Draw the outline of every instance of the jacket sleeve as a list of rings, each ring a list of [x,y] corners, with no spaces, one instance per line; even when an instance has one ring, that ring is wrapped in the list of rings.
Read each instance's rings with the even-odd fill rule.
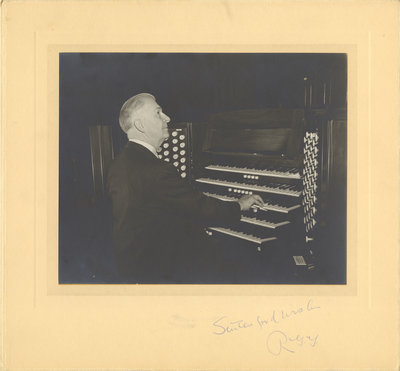
[[[157,202],[162,203],[162,206],[168,208],[172,211],[177,213],[182,216],[192,218],[207,226],[228,225],[239,221],[241,214],[239,202],[222,201],[211,197],[206,196],[201,192],[192,187],[188,182],[180,177],[174,166],[166,164],[159,170],[156,182],[156,193]]]

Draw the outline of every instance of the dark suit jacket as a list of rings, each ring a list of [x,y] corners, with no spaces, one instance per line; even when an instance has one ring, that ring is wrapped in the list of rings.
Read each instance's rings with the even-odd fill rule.
[[[138,282],[178,282],[183,279],[180,275],[189,274],[201,265],[206,266],[208,260],[212,260],[210,252],[202,242],[203,233],[202,226],[228,225],[240,220],[240,208],[237,202],[226,202],[209,197],[194,189],[186,180],[182,179],[173,165],[157,158],[146,148],[133,142],[128,142],[118,157],[109,168],[108,185],[113,204],[114,230],[114,249],[119,270],[125,275],[132,276]]]

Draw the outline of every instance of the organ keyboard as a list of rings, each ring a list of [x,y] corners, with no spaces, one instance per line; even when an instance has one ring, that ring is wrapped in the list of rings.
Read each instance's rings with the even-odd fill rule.
[[[288,213],[291,211],[301,207],[301,205],[299,204],[294,204],[291,206],[284,206],[284,205],[270,199],[267,199],[263,198],[264,204],[264,206],[262,207],[255,205],[251,208],[255,209],[266,210],[276,211],[282,213]],[[233,196],[229,196],[221,194],[215,193],[204,192],[204,194],[208,196],[217,198],[226,201],[237,201],[242,195]],[[252,193],[248,193],[246,194],[250,194]]]
[[[276,223],[265,220],[263,220],[253,217],[248,217],[242,216],[241,219],[242,222],[248,223],[252,224],[257,225],[268,228],[272,228],[274,229],[276,228],[290,223],[290,221],[283,221]]]
[[[291,185],[285,184],[270,184],[269,186],[265,186],[255,185],[237,182],[232,182],[218,179],[204,178],[195,179],[197,182],[228,187],[233,187],[241,190],[254,191],[264,192],[284,195],[298,197],[301,195],[301,191],[296,190],[296,187]]]
[[[299,179],[301,178],[300,174],[296,168],[287,169],[276,167],[278,168],[272,168],[274,167],[262,169],[250,168],[244,168],[233,166],[227,166],[211,164],[205,167],[206,169],[225,172],[239,173],[241,174],[250,175],[251,179],[259,179],[251,176],[269,176],[287,178]]]
[[[264,236],[256,235],[253,231],[253,234],[249,233],[246,233],[240,230],[236,229],[217,227],[210,227],[209,230],[221,233],[230,236],[248,241],[249,241],[258,245],[261,245],[267,242],[276,240],[277,238],[273,236]]]

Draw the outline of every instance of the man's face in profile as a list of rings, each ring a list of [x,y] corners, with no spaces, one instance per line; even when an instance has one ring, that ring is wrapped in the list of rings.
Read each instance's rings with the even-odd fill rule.
[[[143,121],[144,129],[145,133],[148,138],[149,142],[157,149],[160,147],[164,140],[166,140],[169,136],[167,124],[170,122],[170,118],[162,112],[162,109],[154,99],[147,97],[144,106],[140,110],[140,116]]]

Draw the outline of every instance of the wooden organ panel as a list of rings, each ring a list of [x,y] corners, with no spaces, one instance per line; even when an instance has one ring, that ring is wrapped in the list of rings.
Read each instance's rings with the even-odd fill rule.
[[[106,191],[106,185],[107,172],[110,164],[114,157],[114,152],[112,132],[112,125],[96,125],[94,126],[89,126],[89,133],[91,157],[92,168],[93,186],[94,196],[95,200],[104,198]]]

